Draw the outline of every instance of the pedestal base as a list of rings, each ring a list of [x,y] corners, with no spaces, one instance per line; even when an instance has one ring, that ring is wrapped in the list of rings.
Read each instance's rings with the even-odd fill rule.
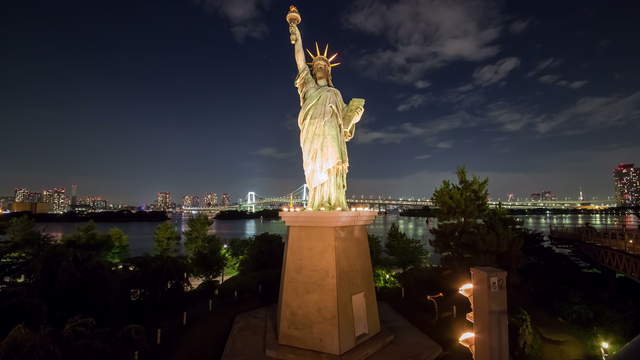
[[[366,226],[372,222],[378,212],[368,211],[305,211],[301,212],[281,212],[280,215],[289,228],[282,273],[277,319],[277,340],[279,344],[328,354],[341,355],[376,335],[380,330],[380,325],[369,252]]]
[[[266,307],[238,315],[235,320],[223,353],[222,360],[266,360],[285,359],[289,360],[340,359],[395,360],[435,360],[442,352],[442,348],[427,336],[412,325],[389,306],[383,303],[379,303],[380,317],[382,325],[382,331],[372,338],[341,355],[334,355],[296,348],[278,344],[275,340],[275,329],[272,322],[268,320],[269,312],[273,313],[275,309]],[[393,334],[392,342],[388,343],[388,334]]]

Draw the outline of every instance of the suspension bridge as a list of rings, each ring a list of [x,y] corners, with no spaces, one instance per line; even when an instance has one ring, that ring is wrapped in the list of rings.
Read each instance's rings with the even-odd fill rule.
[[[278,209],[283,207],[306,208],[309,192],[307,185],[303,184],[291,192],[278,195],[264,195],[251,191],[236,204],[224,206],[182,208],[183,211],[212,213],[224,210],[244,210],[253,212],[264,209]],[[365,195],[347,197],[347,202],[350,207],[367,208],[382,212],[412,208],[435,207],[433,201],[426,197],[400,197]],[[526,200],[522,201],[489,201],[489,206],[494,207],[502,206],[504,208],[515,209],[604,209],[616,206],[615,200]]]

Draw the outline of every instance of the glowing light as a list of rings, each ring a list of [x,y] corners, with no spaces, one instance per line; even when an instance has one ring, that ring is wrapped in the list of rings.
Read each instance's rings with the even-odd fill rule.
[[[341,211],[343,209],[339,207],[335,209],[338,211]]]
[[[602,341],[601,346],[604,349],[608,349],[609,347],[609,346],[608,342],[603,342]]]
[[[282,210],[286,212],[290,211],[289,210],[289,208],[285,207],[283,207]]]
[[[466,297],[471,297],[473,293],[472,291],[473,287],[473,284],[471,283],[466,283],[459,288],[459,293]]]
[[[458,342],[462,345],[468,348],[473,354],[474,340],[475,334],[472,332],[465,332],[459,337]]]
[[[350,209],[352,210],[350,211],[356,211],[358,210],[354,207]]]

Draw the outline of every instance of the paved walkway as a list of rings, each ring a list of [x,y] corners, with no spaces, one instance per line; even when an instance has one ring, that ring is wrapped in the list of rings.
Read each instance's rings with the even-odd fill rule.
[[[371,356],[366,360],[398,360],[402,359],[423,360],[435,360],[442,352],[442,348],[427,336],[412,325],[388,305],[384,303],[379,303],[379,308],[382,326],[389,330],[395,337],[391,343]],[[224,351],[222,360],[274,360],[265,355],[265,332],[266,316],[268,309],[264,307],[241,315],[236,318]],[[327,359],[335,357],[328,356]]]

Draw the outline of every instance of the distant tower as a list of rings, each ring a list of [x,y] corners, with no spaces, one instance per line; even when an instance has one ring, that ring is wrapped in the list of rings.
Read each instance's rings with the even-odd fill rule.
[[[583,190],[582,192],[582,188],[580,185],[579,190],[579,201],[584,201]]]
[[[74,207],[77,203],[77,184],[72,184],[71,191],[71,206]]]

